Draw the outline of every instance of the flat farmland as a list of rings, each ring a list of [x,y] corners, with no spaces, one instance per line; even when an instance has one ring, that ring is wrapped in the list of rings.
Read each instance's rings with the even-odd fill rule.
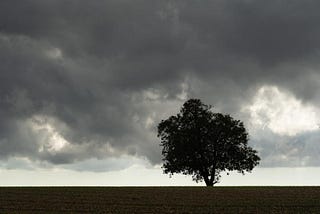
[[[215,187],[211,188],[203,187],[0,187],[0,213],[98,213],[207,213],[320,213],[320,187]]]

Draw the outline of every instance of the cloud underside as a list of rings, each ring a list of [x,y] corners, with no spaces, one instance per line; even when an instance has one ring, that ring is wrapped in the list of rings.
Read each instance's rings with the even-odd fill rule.
[[[246,123],[251,135],[250,145],[258,149],[262,159],[262,166],[319,166],[319,133],[317,127],[320,80],[319,67],[320,28],[318,24],[320,18],[318,1],[277,1],[271,2],[249,1],[92,1],[9,1],[0,3],[0,159],[9,161],[15,158],[26,158],[30,161],[64,166],[70,163],[76,170],[80,163],[95,159],[109,159],[127,156],[146,158],[153,164],[161,163],[161,150],[156,134],[157,123],[178,111],[181,105],[187,98],[196,97],[214,106],[215,110],[230,114]],[[80,170],[91,170],[93,164],[85,164]],[[119,168],[126,164],[120,161]]]

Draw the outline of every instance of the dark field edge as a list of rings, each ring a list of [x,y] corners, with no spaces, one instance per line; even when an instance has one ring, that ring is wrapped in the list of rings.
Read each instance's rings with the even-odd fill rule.
[[[68,186],[70,185],[65,186],[61,185],[62,186],[45,186],[41,185],[37,186],[36,185],[28,186],[13,186],[7,185],[9,186],[3,185],[3,187],[0,183],[0,189],[5,188],[195,188],[216,189],[223,189],[242,188],[246,189],[253,188],[259,188],[257,189],[264,188],[314,188],[320,188],[320,185],[316,185],[310,186],[311,185],[305,186],[299,186],[301,185],[293,186],[295,185],[287,186],[271,186],[273,185],[267,186],[215,186],[211,187],[201,186]]]
[[[213,187],[195,186],[100,186],[8,186],[6,187],[0,187],[0,213],[159,213],[265,213],[320,213],[320,186],[219,186]]]

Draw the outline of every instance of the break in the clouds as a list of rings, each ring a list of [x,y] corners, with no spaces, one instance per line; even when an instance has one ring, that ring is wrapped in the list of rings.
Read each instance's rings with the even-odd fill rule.
[[[142,0],[134,1],[119,0],[97,1],[47,0],[17,1],[13,0],[0,2],[0,158],[3,167],[14,168],[57,165],[78,170],[111,170],[123,168],[144,158],[153,164],[161,163],[161,150],[156,134],[156,126],[159,121],[178,111],[181,105],[187,98],[196,97],[213,106],[215,110],[227,113],[244,121],[250,132],[250,144],[260,151],[263,166],[320,166],[319,141],[320,67],[319,59],[320,37],[320,18],[318,1],[159,1]]]

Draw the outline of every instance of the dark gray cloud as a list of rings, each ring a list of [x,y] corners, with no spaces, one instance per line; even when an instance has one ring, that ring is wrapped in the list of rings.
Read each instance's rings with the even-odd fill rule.
[[[64,164],[82,161],[92,158],[118,157],[124,154],[148,158],[154,164],[161,160],[159,143],[156,138],[155,127],[160,120],[177,111],[186,97],[198,97],[215,106],[218,110],[236,115],[247,122],[247,115],[240,112],[241,107],[249,102],[258,88],[264,85],[274,85],[291,92],[299,99],[317,106],[319,102],[319,62],[320,33],[318,9],[320,5],[317,1],[192,1],[127,1],[123,0],[105,1],[56,1],[50,0],[16,1],[0,2],[0,158],[25,157],[35,161],[46,161],[53,164]],[[270,140],[253,140],[255,146],[260,146],[268,166],[279,166],[275,156],[286,154],[286,150],[276,150],[276,154],[265,153],[283,138],[274,134]],[[298,140],[314,147],[317,138],[309,136]],[[303,156],[317,157],[310,148]],[[64,146],[51,144],[54,139]],[[292,165],[287,160],[282,165]],[[315,160],[312,165],[320,164]]]

